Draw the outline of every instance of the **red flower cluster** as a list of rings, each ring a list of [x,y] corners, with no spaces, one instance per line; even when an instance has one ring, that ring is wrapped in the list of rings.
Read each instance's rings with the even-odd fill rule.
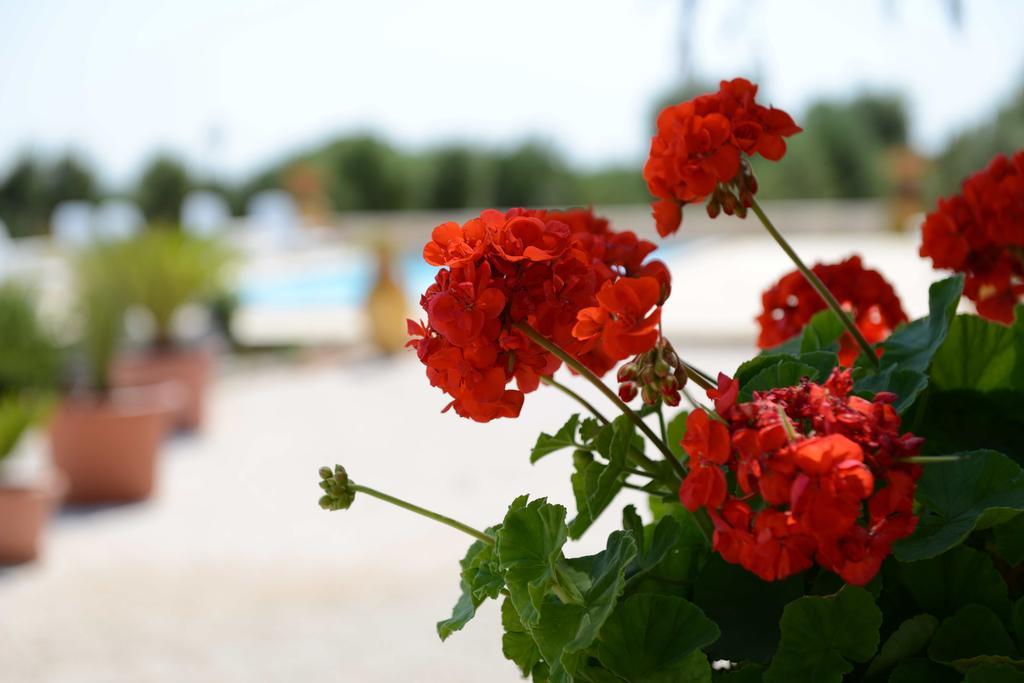
[[[920,255],[931,258],[935,268],[950,269],[966,274],[965,294],[975,302],[979,314],[990,319],[1007,323],[1012,322],[1014,306],[1024,297],[1024,150],[1019,150],[1012,157],[996,156],[987,167],[964,181],[961,194],[940,200],[937,209],[926,217],[923,227]]]
[[[770,161],[782,158],[786,149],[784,138],[801,131],[786,112],[758,104],[755,100],[757,86],[742,78],[722,82],[717,93],[703,95],[689,101],[668,107],[658,115],[657,133],[652,140],[649,158],[643,171],[650,193],[658,199],[651,205],[659,234],[664,237],[677,231],[682,221],[681,205],[702,201],[717,190],[719,185],[732,183],[740,177],[742,155],[759,154]],[[740,188],[742,205],[749,205],[749,197],[757,190],[752,175],[745,175]],[[731,214],[730,203],[734,198],[731,192],[724,195],[724,206]]]
[[[661,304],[669,292],[669,273],[662,262],[645,260],[656,246],[630,232],[616,232],[589,210],[547,211],[513,209],[505,213],[491,209],[462,225],[451,222],[436,227],[422,254],[429,264],[443,267],[420,300],[428,318],[426,324],[409,321],[410,343],[427,369],[429,381],[453,397],[447,408],[480,422],[519,415],[525,394],[536,389],[542,376],[551,376],[561,363],[514,326],[524,322],[601,375],[623,358],[655,345]]]
[[[918,522],[911,509],[920,467],[902,459],[917,453],[923,439],[899,432],[900,418],[890,404],[896,396],[880,393],[871,401],[851,395],[851,370],[836,369],[823,386],[805,380],[800,385],[755,393],[753,402],[735,403],[737,385],[722,374],[714,397],[721,422],[699,409],[688,416],[683,446],[690,456],[690,471],[680,488],[680,501],[691,511],[707,507],[715,527],[713,547],[727,561],[741,565],[766,580],[781,579],[810,567],[815,562],[852,584],[863,585],[874,577],[895,541],[910,535]],[[734,474],[736,493],[731,494],[724,467]]]
[[[853,256],[835,264],[817,264],[812,269],[850,315],[867,341],[874,343],[882,341],[900,324],[907,321],[907,317],[893,288],[877,270],[864,268],[859,256]],[[757,344],[762,349],[778,345],[800,332],[815,314],[828,306],[799,271],[793,270],[762,294],[763,311],[757,319],[761,329]],[[840,362],[846,366],[851,366],[861,350],[848,332],[840,340]]]

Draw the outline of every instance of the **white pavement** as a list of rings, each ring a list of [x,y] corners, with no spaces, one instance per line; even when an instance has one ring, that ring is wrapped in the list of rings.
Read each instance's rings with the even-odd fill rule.
[[[477,620],[442,644],[434,632],[434,622],[447,616],[458,594],[458,562],[472,539],[364,496],[349,511],[330,513],[318,509],[317,467],[322,464],[345,463],[353,478],[483,527],[498,521],[511,498],[526,492],[570,505],[568,452],[529,466],[528,451],[539,430],[555,430],[575,408],[563,395],[544,388],[528,397],[521,419],[480,425],[439,412],[444,396],[429,387],[415,358],[396,361],[265,368],[230,373],[215,384],[208,428],[200,436],[175,438],[167,444],[158,496],[145,504],[63,514],[55,521],[42,562],[0,572],[0,680],[15,683],[231,683],[235,681],[445,682],[516,681],[519,673],[501,655],[497,604],[486,604]],[[709,368],[733,368],[752,348],[691,351],[691,362]],[[579,555],[596,550],[619,520],[608,514],[578,548]]]

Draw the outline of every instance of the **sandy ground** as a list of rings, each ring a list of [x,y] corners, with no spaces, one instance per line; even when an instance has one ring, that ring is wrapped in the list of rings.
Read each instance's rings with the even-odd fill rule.
[[[439,413],[443,396],[428,386],[415,360],[270,368],[230,374],[215,383],[208,425],[201,436],[178,436],[166,443],[158,495],[147,504],[63,512],[55,519],[42,562],[0,572],[0,680],[16,682],[279,681],[516,681],[518,672],[501,655],[497,604],[488,604],[470,627],[441,644],[433,624],[447,615],[457,596],[457,564],[470,540],[456,532],[362,496],[348,512],[327,513],[317,508],[317,465],[342,461],[354,478],[483,527],[500,519],[509,500],[525,491],[570,504],[568,453],[529,466],[528,451],[539,430],[555,430],[574,408],[562,394],[543,390],[529,396],[521,419],[480,425]],[[709,367],[733,367],[749,348],[693,350],[692,362]],[[595,550],[618,521],[609,515],[578,548],[580,554]]]

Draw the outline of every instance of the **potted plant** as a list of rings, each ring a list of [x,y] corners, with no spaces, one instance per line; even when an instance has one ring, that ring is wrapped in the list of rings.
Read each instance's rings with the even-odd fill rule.
[[[159,448],[177,404],[168,383],[141,384],[130,387],[113,387],[110,380],[110,368],[121,338],[126,300],[118,270],[122,254],[118,244],[100,244],[78,255],[74,268],[84,372],[60,400],[50,426],[51,449],[54,462],[68,477],[68,501],[87,503],[138,501],[150,496],[154,486]]]
[[[63,479],[58,472],[18,467],[30,463],[18,462],[17,449],[27,431],[46,414],[56,383],[58,353],[51,337],[43,328],[36,315],[34,301],[28,290],[16,284],[0,285],[0,563],[6,564],[26,562],[35,558],[39,553],[43,529],[51,511],[63,492]]]
[[[204,402],[211,361],[211,350],[202,344],[188,345],[175,338],[174,329],[175,314],[188,303],[199,303],[222,293],[226,267],[231,260],[230,251],[214,239],[195,236],[174,228],[151,228],[118,245],[121,257],[118,267],[128,305],[139,306],[149,313],[153,322],[152,342],[142,351],[121,356],[114,362],[112,378],[115,384],[125,386],[167,381],[177,382],[181,389],[183,399],[175,421],[175,427],[195,431],[202,425]]]
[[[529,459],[565,457],[576,514],[543,498],[519,497],[490,525],[469,525],[365,485],[340,466],[320,469],[321,507],[338,511],[370,496],[466,533],[472,541],[458,571],[459,599],[436,629],[442,640],[464,627],[487,602],[500,601],[502,654],[533,681],[796,683],[948,681],[1020,681],[1024,676],[1024,314],[1024,150],[1002,157],[965,182],[962,194],[941,201],[924,223],[921,254],[958,273],[931,285],[928,316],[907,322],[893,288],[858,259],[807,267],[760,206],[750,159],[779,160],[799,128],[785,112],[759,104],[755,85],[737,78],[711,93],[663,110],[644,171],[658,232],[665,238],[681,228],[683,205],[704,204],[709,214],[756,218],[797,267],[763,295],[762,353],[728,372],[696,369],[661,333],[661,307],[675,286],[697,286],[714,298],[717,283],[672,283],[665,265],[646,259],[656,245],[611,228],[589,211],[490,210],[462,225],[450,222],[435,228],[423,256],[440,271],[421,299],[426,321],[409,323],[411,341],[431,384],[447,394],[447,410],[479,422],[518,417],[526,395],[545,383],[579,402],[579,412],[537,439]],[[649,495],[647,520],[631,504],[620,510],[622,523],[596,555],[579,555],[571,547],[627,488]],[[555,376],[563,365],[594,386],[604,399],[596,406]],[[976,302],[979,315],[956,313],[962,294]],[[615,368],[616,390],[600,379]]]

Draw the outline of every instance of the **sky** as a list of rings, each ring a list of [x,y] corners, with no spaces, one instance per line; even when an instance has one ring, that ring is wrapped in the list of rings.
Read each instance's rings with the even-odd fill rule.
[[[580,166],[640,162],[647,148],[653,101],[689,72],[713,79],[743,75],[759,81],[766,100],[795,114],[821,96],[848,97],[866,88],[904,92],[910,105],[915,142],[929,152],[938,149],[949,136],[984,119],[1024,81],[1024,3],[1013,0],[963,1],[961,22],[952,21],[947,2],[935,0],[695,0],[693,11],[684,11],[685,0],[429,0],[333,0],[145,0],[0,0],[0,170],[27,148],[54,154],[70,148],[86,156],[110,183],[128,183],[156,151],[174,151],[196,170],[238,180],[294,150],[345,132],[372,131],[414,149],[459,140],[502,147],[532,136],[550,142]],[[684,34],[691,37],[690,60],[684,60]]]

